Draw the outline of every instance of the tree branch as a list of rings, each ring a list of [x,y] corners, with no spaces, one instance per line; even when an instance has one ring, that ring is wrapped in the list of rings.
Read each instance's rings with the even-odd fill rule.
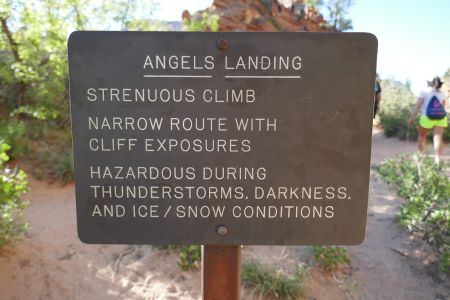
[[[11,50],[16,61],[16,62],[20,62],[21,60],[18,50],[18,46],[16,42],[12,36],[12,34],[7,23],[7,19],[6,18],[0,17],[0,21],[2,28],[2,30],[6,36],[8,40]]]
[[[7,18],[1,17],[0,16],[0,21],[3,33],[6,35],[9,44],[13,55],[16,62],[21,62],[22,60],[20,56],[17,42],[14,39],[10,30],[7,22]],[[21,106],[23,102],[28,84],[23,81],[24,80],[19,80],[18,85],[17,99],[13,102],[13,105],[17,108]]]
[[[129,11],[132,0],[128,0],[127,2],[125,11],[123,15],[122,16],[121,25],[121,29],[123,32],[126,28],[125,29],[126,20],[128,16]]]
[[[74,4],[73,7],[75,14],[75,15],[77,26],[79,30],[83,30],[85,29],[84,26],[83,17],[82,17],[79,9],[77,4]]]

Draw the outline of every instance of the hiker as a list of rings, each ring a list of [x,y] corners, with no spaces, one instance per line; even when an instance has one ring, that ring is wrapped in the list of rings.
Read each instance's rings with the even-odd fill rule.
[[[426,140],[426,136],[429,130],[433,130],[433,140],[435,155],[435,162],[440,164],[440,160],[443,153],[443,133],[445,128],[448,127],[448,118],[445,110],[446,102],[446,96],[440,89],[443,83],[440,78],[436,76],[432,81],[427,81],[430,90],[427,92],[421,92],[411,116],[408,122],[408,126],[411,127],[416,120],[417,114],[421,112],[418,129],[419,129],[418,147],[420,152],[423,153],[425,149]]]
[[[375,84],[375,89],[374,106],[374,111],[373,118],[375,118],[377,113],[379,110],[381,98],[381,87],[378,75],[377,73],[377,76]]]

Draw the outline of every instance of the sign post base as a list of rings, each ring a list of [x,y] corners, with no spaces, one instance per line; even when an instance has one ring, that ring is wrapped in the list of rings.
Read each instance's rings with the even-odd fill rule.
[[[241,245],[231,245],[226,246],[220,245],[206,245],[202,247],[202,295],[204,300],[236,300],[240,299],[241,250]]]

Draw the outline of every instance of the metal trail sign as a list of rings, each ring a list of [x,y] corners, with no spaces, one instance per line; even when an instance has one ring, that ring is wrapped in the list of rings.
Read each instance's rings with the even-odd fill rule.
[[[87,243],[135,244],[278,244],[291,245],[314,244],[359,244],[364,238],[367,210],[372,121],[377,44],[375,36],[364,33],[206,33],[166,32],[74,32],[69,39],[69,65],[78,231],[80,239]]]

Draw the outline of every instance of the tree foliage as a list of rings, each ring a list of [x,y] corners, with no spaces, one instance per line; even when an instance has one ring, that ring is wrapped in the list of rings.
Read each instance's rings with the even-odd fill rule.
[[[323,13],[326,18],[327,24],[326,22],[325,27],[333,31],[340,32],[353,29],[352,20],[347,17],[350,7],[354,4],[354,0],[304,0],[303,2],[306,6],[310,7],[314,7],[318,9]]]
[[[12,91],[8,99],[1,99],[10,105],[9,109],[16,109],[23,105],[34,107],[50,108],[60,111],[67,111],[67,86],[65,78],[67,73],[67,66],[65,58],[65,50],[66,33],[69,28],[69,23],[58,15],[58,9],[62,8],[60,2],[54,1],[36,2],[25,5],[20,2],[8,1],[8,3],[3,3],[3,7],[9,7],[11,10],[3,11],[0,17],[3,34],[0,38],[0,45],[3,56],[3,62],[1,70],[3,84],[10,86]],[[66,114],[62,116],[62,123],[69,121]]]
[[[413,140],[417,138],[417,131],[416,127],[408,128],[407,123],[416,102],[416,98],[412,92],[408,83],[409,82],[403,83],[390,79],[381,81],[381,88],[382,92],[380,108],[380,114],[379,114],[381,126],[383,127],[384,133],[387,137],[397,136],[401,139],[409,139]]]
[[[16,158],[23,147],[15,142],[30,141],[33,145],[29,148],[33,151],[27,157],[39,160],[47,173],[62,174],[69,177],[62,180],[71,180],[71,157],[68,151],[71,147],[68,90],[67,37],[73,30],[147,30],[168,29],[168,26],[162,27],[160,22],[156,23],[150,19],[155,8],[154,2],[145,0],[117,0],[94,2],[86,0],[39,0],[31,1],[9,0],[0,0],[0,116],[3,122],[0,123],[0,137],[12,145],[8,154]],[[62,156],[55,158],[55,153]],[[21,134],[16,136],[16,131]]]
[[[447,92],[448,95],[450,95],[450,66],[443,75],[442,77],[444,82],[442,89]],[[450,103],[447,103],[447,108],[450,108]]]
[[[328,0],[325,5],[326,11],[328,17],[327,21],[330,25],[332,30],[335,31],[340,32],[353,29],[352,20],[347,17],[349,8],[354,4],[354,0]]]
[[[63,1],[49,0],[39,0],[25,3],[21,1],[11,0],[0,0],[0,21],[1,25],[0,44],[0,80],[3,86],[0,95],[0,101],[8,105],[8,112],[25,105],[27,109],[21,108],[19,113],[27,113],[30,117],[50,115],[60,127],[67,127],[69,123],[68,110],[68,84],[66,52],[66,42],[68,34],[74,30],[152,30],[156,29],[154,25],[149,19],[154,7],[153,1],[133,0],[122,0],[104,1],[96,5],[86,0],[67,0]],[[57,117],[54,112],[60,112]]]

